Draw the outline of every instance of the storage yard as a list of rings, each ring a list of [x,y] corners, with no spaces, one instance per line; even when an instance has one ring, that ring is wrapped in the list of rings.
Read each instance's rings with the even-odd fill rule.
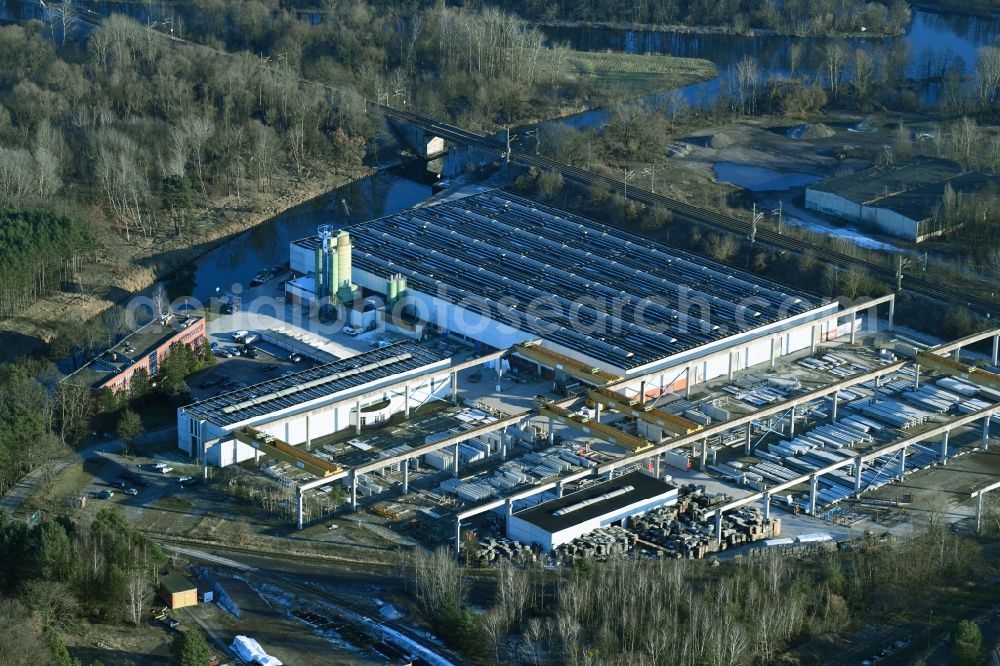
[[[788,552],[843,540],[857,532],[898,529],[877,501],[915,472],[984,458],[1000,393],[996,330],[934,348],[894,335],[892,295],[848,306],[803,294],[500,191],[490,191],[348,227],[336,237],[338,295],[349,325],[333,337],[274,326],[287,351],[314,357],[320,364],[205,398],[179,410],[179,449],[199,460],[206,479],[211,468],[239,463],[272,479],[288,491],[296,526],[304,530],[347,510],[427,544],[449,541],[479,561],[539,559],[566,562],[578,557],[694,558],[770,548]],[[299,286],[335,253],[314,237],[291,243],[290,266]],[[672,499],[623,500],[646,482],[673,489]],[[968,519],[975,511],[970,497],[957,512]],[[326,499],[339,485],[344,503]],[[592,502],[617,506],[596,513]]]

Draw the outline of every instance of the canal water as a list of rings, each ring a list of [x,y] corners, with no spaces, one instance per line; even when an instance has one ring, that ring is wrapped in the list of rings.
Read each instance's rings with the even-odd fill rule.
[[[716,64],[721,75],[714,79],[680,88],[686,101],[693,106],[706,106],[714,103],[729,79],[729,72],[746,56],[754,58],[763,72],[779,77],[791,75],[792,46],[801,46],[801,59],[797,67],[798,72],[821,72],[824,50],[837,40],[851,50],[861,47],[871,50],[881,62],[888,51],[894,48],[904,48],[908,54],[908,77],[924,81],[920,87],[922,104],[935,104],[940,86],[933,80],[943,68],[960,64],[965,75],[974,75],[977,49],[995,44],[1000,32],[1000,20],[953,14],[940,14],[914,9],[911,22],[905,34],[894,38],[852,39],[847,40],[823,37],[798,37],[778,35],[750,36],[619,29],[596,27],[548,27],[544,29],[551,44],[564,44],[582,51],[616,51],[644,54],[665,54],[682,57],[704,58]],[[598,126],[606,122],[609,115],[608,110],[598,109],[567,117],[557,121],[579,128]],[[652,95],[650,101],[662,100],[663,95]]]
[[[818,181],[820,177],[811,174],[798,172],[786,172],[760,167],[729,162],[720,162],[713,165],[717,181],[732,184],[754,192],[786,190],[811,184]]]
[[[431,187],[386,171],[380,171],[374,175],[336,189],[291,209],[223,243],[194,262],[194,282],[191,295],[205,303],[216,294],[217,287],[223,294],[230,292],[234,284],[247,285],[257,271],[288,262],[290,241],[314,234],[318,224],[331,224],[338,227],[396,213],[411,207],[431,196]]]

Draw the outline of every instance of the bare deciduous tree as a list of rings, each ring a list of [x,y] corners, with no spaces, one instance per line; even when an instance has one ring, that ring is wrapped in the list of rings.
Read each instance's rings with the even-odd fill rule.
[[[126,240],[131,240],[131,228],[137,228],[144,234],[148,235],[152,231],[146,212],[149,194],[149,186],[146,176],[145,162],[137,145],[130,137],[116,130],[106,129],[99,131],[96,137],[96,145],[97,157],[95,167],[95,176],[106,201],[119,221],[123,224]]]
[[[762,75],[760,67],[755,59],[749,56],[745,56],[735,66],[734,82],[736,86],[737,99],[740,105],[740,112],[745,115],[755,115],[756,107],[762,81]]]
[[[827,79],[833,97],[837,98],[843,74],[844,65],[848,57],[848,53],[841,43],[835,42],[826,47],[824,51],[824,63],[827,73]]]

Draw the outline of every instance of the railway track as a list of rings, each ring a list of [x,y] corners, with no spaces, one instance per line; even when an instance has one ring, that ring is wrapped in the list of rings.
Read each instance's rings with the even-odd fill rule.
[[[752,233],[752,223],[681,202],[636,186],[628,187],[628,197],[643,204],[661,207],[671,212],[677,218],[746,237]],[[766,229],[757,228],[755,242],[800,254],[809,251],[821,261],[864,269],[873,276],[894,286],[896,281],[896,272],[893,268],[822,247]],[[507,148],[502,143],[489,137],[430,119],[415,113],[369,102],[388,117],[417,126],[447,140],[479,148],[502,155]],[[903,288],[913,293],[968,307],[989,315],[1000,313],[1000,303],[906,274],[903,279]],[[510,161],[525,165],[559,172],[566,178],[581,184],[590,186],[602,184],[613,190],[623,188],[622,181],[546,157],[516,150],[511,150]]]
[[[190,559],[204,559],[213,566],[235,569],[241,577],[275,585],[287,591],[301,593],[296,597],[299,601],[310,596],[323,600],[336,608],[340,615],[361,631],[369,631],[380,626],[390,629],[418,645],[424,653],[430,653],[438,657],[433,662],[422,659],[421,663],[462,663],[460,656],[451,649],[436,643],[429,643],[427,637],[408,625],[378,617],[368,605],[359,602],[349,595],[332,593],[330,585],[314,578],[311,567],[323,570],[332,565],[329,561],[321,562],[307,556],[265,553],[230,544],[197,546],[182,555]],[[394,584],[402,584],[400,576],[387,571],[372,573],[365,571],[364,575],[372,585],[383,585],[388,581]],[[357,570],[341,566],[336,573],[357,582]],[[248,557],[244,561],[234,560],[228,564],[219,561],[218,554]],[[174,543],[191,541],[165,536],[152,537],[160,543]],[[381,563],[388,569],[397,567],[392,562]],[[295,563],[299,563],[305,568],[298,568]]]

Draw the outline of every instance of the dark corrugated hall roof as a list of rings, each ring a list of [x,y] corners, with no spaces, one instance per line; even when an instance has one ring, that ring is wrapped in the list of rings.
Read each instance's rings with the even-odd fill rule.
[[[500,190],[494,190],[460,199],[410,210],[350,227],[354,267],[385,279],[398,272],[406,276],[408,287],[455,302],[473,303],[495,320],[627,371],[724,338],[815,309],[824,303],[822,299],[753,275]],[[303,239],[296,242],[308,248],[312,239]]]

